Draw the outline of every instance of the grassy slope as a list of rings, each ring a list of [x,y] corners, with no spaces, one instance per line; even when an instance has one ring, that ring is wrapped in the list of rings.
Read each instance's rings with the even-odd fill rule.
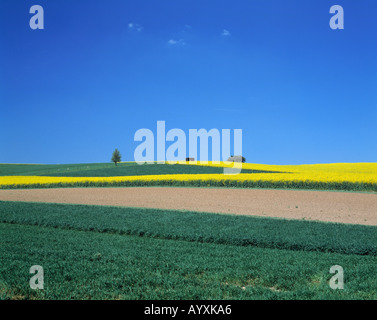
[[[126,176],[176,174],[219,174],[223,173],[223,168],[217,167],[195,165],[195,166],[187,165],[151,164],[139,165],[135,163],[120,163],[116,166],[111,163],[96,163],[92,164],[53,165],[34,165],[22,164],[18,165],[12,164],[0,164],[0,176],[42,176],[65,177],[101,177]],[[268,171],[250,170],[244,169],[242,173],[264,172]]]
[[[91,299],[264,299],[377,299],[377,293],[377,258],[375,251],[377,242],[374,227],[354,226],[260,218],[227,216],[223,215],[140,209],[68,205],[13,203],[0,202],[0,227],[1,241],[0,262],[0,298]],[[37,292],[29,289],[29,268],[37,263],[45,268],[45,290]],[[328,285],[330,266],[338,264],[345,269],[345,290],[338,291],[331,290]],[[245,243],[239,239],[253,239],[252,243]]]
[[[52,227],[96,232],[125,234],[158,238],[234,245],[239,246],[254,246],[295,250],[316,251],[377,256],[377,227],[357,225],[328,223],[245,216],[193,212],[183,211],[103,206],[14,202],[8,202],[0,201],[0,222]]]

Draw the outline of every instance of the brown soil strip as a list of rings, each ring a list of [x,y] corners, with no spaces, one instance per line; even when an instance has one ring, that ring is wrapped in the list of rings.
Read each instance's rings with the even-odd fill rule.
[[[5,190],[0,190],[0,200],[13,201],[83,204],[138,207],[185,210],[219,213],[262,216],[325,221],[369,225],[377,225],[377,194],[371,194],[339,192],[281,190],[253,189],[219,189],[185,188],[144,187],[140,188],[71,188],[49,189]]]

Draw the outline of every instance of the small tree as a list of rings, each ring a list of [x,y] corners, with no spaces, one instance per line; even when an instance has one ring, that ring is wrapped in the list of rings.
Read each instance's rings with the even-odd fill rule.
[[[117,165],[117,163],[121,161],[121,155],[118,149],[116,148],[113,153],[112,156],[111,161],[115,163],[116,167]]]

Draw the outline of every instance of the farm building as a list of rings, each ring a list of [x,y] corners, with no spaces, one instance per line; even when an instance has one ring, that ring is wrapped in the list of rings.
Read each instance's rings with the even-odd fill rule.
[[[242,156],[232,156],[230,157],[229,157],[227,161],[234,162],[244,162],[247,160]]]

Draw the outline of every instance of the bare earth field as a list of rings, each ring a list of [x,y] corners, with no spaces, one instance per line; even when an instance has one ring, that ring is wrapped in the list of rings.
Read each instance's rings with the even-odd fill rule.
[[[369,225],[377,225],[377,194],[371,194],[340,192],[283,190],[251,189],[214,189],[192,188],[148,187],[138,188],[70,188],[48,189],[0,190],[0,200],[9,201],[16,201],[62,203],[101,205],[171,209],[259,216],[277,217],[291,219],[301,219]]]

